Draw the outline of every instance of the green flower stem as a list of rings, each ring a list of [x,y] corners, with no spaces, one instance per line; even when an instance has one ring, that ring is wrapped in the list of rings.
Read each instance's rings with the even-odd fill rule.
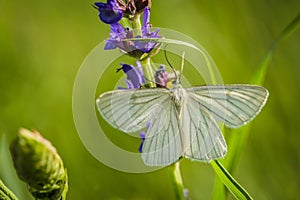
[[[1,180],[0,181],[0,199],[3,200],[18,200],[18,198],[7,188]]]
[[[182,179],[180,169],[180,164],[178,160],[177,162],[169,167],[170,171],[170,175],[173,182],[174,192],[175,190],[175,195],[177,200],[185,200],[184,192],[184,188]]]
[[[155,86],[154,74],[151,66],[151,61],[149,57],[141,61],[140,62],[142,66],[142,69],[144,74],[145,80],[146,82],[145,87],[150,88],[156,87]]]
[[[130,21],[126,18],[123,17],[119,22],[123,27],[130,27],[131,25],[130,26]]]
[[[145,87],[150,88],[155,87],[154,74],[151,66],[151,62],[150,57],[146,57],[148,58],[142,59],[140,60],[142,67],[142,68],[146,82]],[[142,31],[141,29],[142,27],[140,19],[140,14],[136,14],[134,17],[134,18],[131,19],[133,31],[134,31],[134,36],[140,36],[142,35]]]
[[[141,25],[140,16],[141,15],[137,14],[134,16],[135,17],[131,19],[133,31],[134,31],[134,36],[139,36],[137,35],[141,36],[142,34]]]

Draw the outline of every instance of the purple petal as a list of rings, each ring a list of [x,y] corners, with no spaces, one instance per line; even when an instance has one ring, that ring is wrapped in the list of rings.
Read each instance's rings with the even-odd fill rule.
[[[145,80],[142,67],[141,63],[138,61],[136,63],[137,68],[139,73],[142,78],[142,83],[145,83]]]
[[[142,78],[138,71],[131,65],[125,64],[120,64],[123,66],[119,69],[122,69],[127,76],[127,80],[129,80],[133,86],[133,88],[140,88],[142,84]]]
[[[147,6],[144,10],[143,16],[144,14],[143,19],[143,21],[144,25],[149,23],[150,21],[150,8],[148,7]]]
[[[123,16],[123,11],[118,9],[117,4],[118,3],[114,0],[108,0],[106,4],[101,2],[96,2],[94,5],[98,8],[100,20],[104,22],[104,23],[111,24],[118,22]]]
[[[146,129],[148,130],[150,128],[151,124],[152,123],[148,122],[146,124]]]
[[[142,141],[139,148],[139,152],[142,153],[142,149],[145,139],[146,135],[144,131],[141,131],[140,133],[140,137]]]
[[[142,153],[142,150],[144,142],[143,141],[140,145],[139,150],[140,153]]]
[[[110,25],[111,32],[110,33],[110,38],[107,42],[104,48],[106,50],[114,49],[118,47],[121,49],[125,48],[124,47],[122,40],[122,39],[126,38],[126,34],[127,34],[123,27],[118,23],[115,23]]]
[[[109,50],[114,49],[117,47],[116,43],[114,41],[108,40],[106,43],[105,47],[104,48],[105,50]]]
[[[126,79],[125,81],[128,88],[129,89],[134,89],[134,85],[132,84],[130,80]]]
[[[142,153],[142,149],[146,136],[146,135],[145,131],[141,131],[140,133],[140,137],[142,141],[139,148],[139,152]],[[150,127],[151,123],[149,122],[148,123],[147,121],[146,126],[147,131]]]
[[[121,24],[117,23],[114,23],[110,25],[111,32],[111,36],[117,36],[121,37],[121,36],[125,38],[126,37],[126,33],[124,29]]]
[[[142,140],[143,142],[145,139],[146,135],[147,134],[143,131],[140,132],[140,137]]]
[[[143,20],[143,26],[142,30],[143,34],[145,34],[149,32],[150,30],[150,9],[151,8],[147,7],[144,9]]]
[[[117,86],[118,90],[127,90],[128,88],[123,87],[119,86],[118,87]]]
[[[135,50],[136,49],[137,49],[143,52],[144,53],[148,53],[155,47],[156,43],[156,42],[140,41],[134,41]],[[135,37],[138,38],[142,38],[139,36]]]

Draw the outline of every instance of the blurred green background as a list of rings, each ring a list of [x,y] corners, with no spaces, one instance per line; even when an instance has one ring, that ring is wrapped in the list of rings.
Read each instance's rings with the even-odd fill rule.
[[[22,199],[30,199],[24,184],[18,180],[13,169],[7,145],[16,136],[19,126],[38,130],[54,144],[63,159],[69,175],[69,189],[68,198],[73,200],[90,199],[173,199],[174,195],[167,168],[146,174],[128,174],[108,168],[92,157],[83,146],[75,129],[72,113],[72,91],[76,73],[84,59],[95,46],[108,37],[109,27],[99,21],[96,10],[91,7],[93,1],[60,1],[56,0],[48,1],[29,0],[25,1],[0,0],[0,138],[1,142],[0,153],[0,178]],[[163,27],[180,31],[197,40],[209,53],[219,68],[225,83],[248,83],[272,42],[299,12],[300,0],[278,1],[274,0],[234,1],[215,1],[183,0],[163,1],[153,0],[152,4],[151,23],[156,27]],[[265,86],[271,94],[266,106],[255,120],[234,177],[240,182],[255,199],[299,199],[300,183],[300,135],[297,126],[300,122],[299,112],[300,86],[300,29],[278,45],[266,76]],[[184,160],[181,166],[184,183],[189,190],[191,199],[211,199],[214,180],[214,173],[210,165]],[[137,149],[140,143],[136,140]]]

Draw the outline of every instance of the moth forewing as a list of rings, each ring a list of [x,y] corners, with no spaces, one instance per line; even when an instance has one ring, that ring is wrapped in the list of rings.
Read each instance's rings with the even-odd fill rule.
[[[197,101],[202,105],[204,109],[211,113],[216,120],[223,123],[227,126],[232,128],[236,128],[241,126],[249,122],[259,113],[261,109],[265,104],[268,97],[268,91],[264,88],[260,86],[238,84],[236,85],[220,85],[201,87],[203,86],[187,88],[187,90],[191,97]]]

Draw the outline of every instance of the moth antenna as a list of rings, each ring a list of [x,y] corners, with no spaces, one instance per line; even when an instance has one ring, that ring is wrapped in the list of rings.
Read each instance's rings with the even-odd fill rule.
[[[180,68],[179,81],[181,78],[181,76],[183,72],[184,64],[185,50],[182,55],[181,70]]]
[[[171,68],[175,75],[176,79],[177,82],[179,80],[176,72],[174,68],[171,64],[167,56],[166,50],[167,44],[164,49],[164,52],[166,60],[168,64]]]

